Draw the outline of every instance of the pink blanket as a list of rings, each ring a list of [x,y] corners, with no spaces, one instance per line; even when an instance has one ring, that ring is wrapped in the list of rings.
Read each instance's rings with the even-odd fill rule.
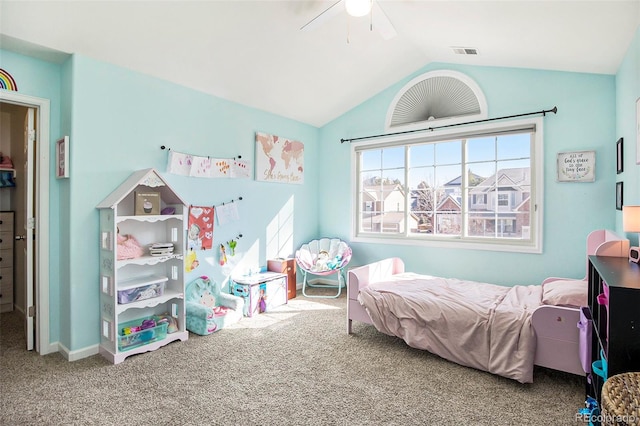
[[[394,280],[374,283],[360,290],[358,300],[365,307],[375,326],[380,332],[401,338],[410,346],[425,350],[457,363],[517,380],[522,383],[533,382],[533,369],[536,344],[534,331],[531,325],[531,313],[541,304],[542,286],[522,286],[508,287],[476,282],[434,277],[409,273],[394,275]]]

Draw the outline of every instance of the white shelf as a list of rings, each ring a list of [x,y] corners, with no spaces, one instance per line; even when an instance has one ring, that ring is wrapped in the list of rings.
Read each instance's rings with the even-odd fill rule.
[[[129,356],[155,350],[173,341],[187,340],[184,277],[185,272],[184,255],[186,248],[186,213],[188,206],[169,186],[155,169],[146,169],[134,173],[97,206],[100,212],[100,312],[101,320],[100,353],[111,362],[118,364]],[[162,340],[149,342],[138,347],[121,349],[120,344],[119,327],[126,322],[165,314],[171,315],[175,320],[177,331],[168,334]],[[152,188],[160,195],[160,206],[173,206],[178,214],[166,215],[134,215],[135,193],[142,190],[148,191]],[[117,245],[114,240],[120,232],[136,237],[147,255],[132,259],[117,260]],[[147,289],[156,291],[139,297],[144,297],[160,293],[161,289],[152,284],[162,285],[162,295],[128,303],[118,303],[119,292],[139,288],[141,292]],[[150,256],[148,249],[150,243],[170,241],[174,248],[175,253],[159,256]]]
[[[167,302],[173,299],[184,299],[184,293],[176,291],[169,289],[165,289],[163,294],[164,295],[148,299],[137,301],[131,303],[123,304],[118,303],[116,306],[116,314],[120,314],[127,310],[135,308],[150,308]]]
[[[181,254],[171,254],[173,255],[161,256],[152,256],[148,255],[142,256],[138,258],[133,259],[119,260],[117,262],[117,268],[123,267],[127,265],[153,265],[175,259],[179,259],[181,260],[185,257]]]
[[[147,344],[125,351],[119,351],[116,353],[106,350],[101,345],[99,352],[112,363],[117,364],[123,361],[127,357],[135,354],[139,354],[156,350],[176,340],[186,341],[188,338],[188,331],[185,330],[172,333],[167,335],[164,339]]]
[[[132,215],[130,216],[119,216],[115,222],[120,223],[126,221],[151,222],[151,223],[173,219],[182,220],[184,216],[180,215]]]
[[[118,282],[116,287],[118,291],[130,289],[139,287],[151,284],[168,281],[168,277],[164,276],[156,275],[151,275],[147,276],[135,277],[130,279],[124,280]]]

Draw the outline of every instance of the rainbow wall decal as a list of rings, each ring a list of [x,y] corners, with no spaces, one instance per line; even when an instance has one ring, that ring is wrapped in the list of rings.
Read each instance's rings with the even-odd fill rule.
[[[16,91],[18,90],[17,85],[14,79],[8,72],[3,69],[0,68],[0,89],[3,89],[11,91]]]

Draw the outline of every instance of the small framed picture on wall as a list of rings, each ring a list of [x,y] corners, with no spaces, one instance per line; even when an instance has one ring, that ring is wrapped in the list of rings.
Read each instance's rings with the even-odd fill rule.
[[[68,135],[56,141],[56,178],[69,178],[69,139]]]
[[[619,174],[623,172],[623,138],[621,138],[617,141],[616,146],[616,154],[617,164],[616,171],[617,169],[617,174]]]
[[[623,202],[623,182],[617,182],[616,185],[616,209],[618,210],[622,210]]]
[[[640,164],[640,99],[639,97],[636,101],[636,157],[636,164]]]

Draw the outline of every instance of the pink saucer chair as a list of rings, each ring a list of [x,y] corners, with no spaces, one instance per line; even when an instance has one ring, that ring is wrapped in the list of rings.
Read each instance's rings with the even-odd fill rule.
[[[329,298],[336,298],[340,296],[342,289],[346,287],[346,276],[344,269],[350,261],[352,256],[352,250],[346,242],[336,238],[322,238],[303,244],[296,252],[295,258],[298,266],[303,272],[303,286],[302,290],[305,297]],[[306,281],[309,274],[323,277],[338,274],[338,285],[330,284],[313,284]],[[337,294],[328,296],[322,295],[308,295],[306,292],[306,286],[320,288],[337,288]]]

